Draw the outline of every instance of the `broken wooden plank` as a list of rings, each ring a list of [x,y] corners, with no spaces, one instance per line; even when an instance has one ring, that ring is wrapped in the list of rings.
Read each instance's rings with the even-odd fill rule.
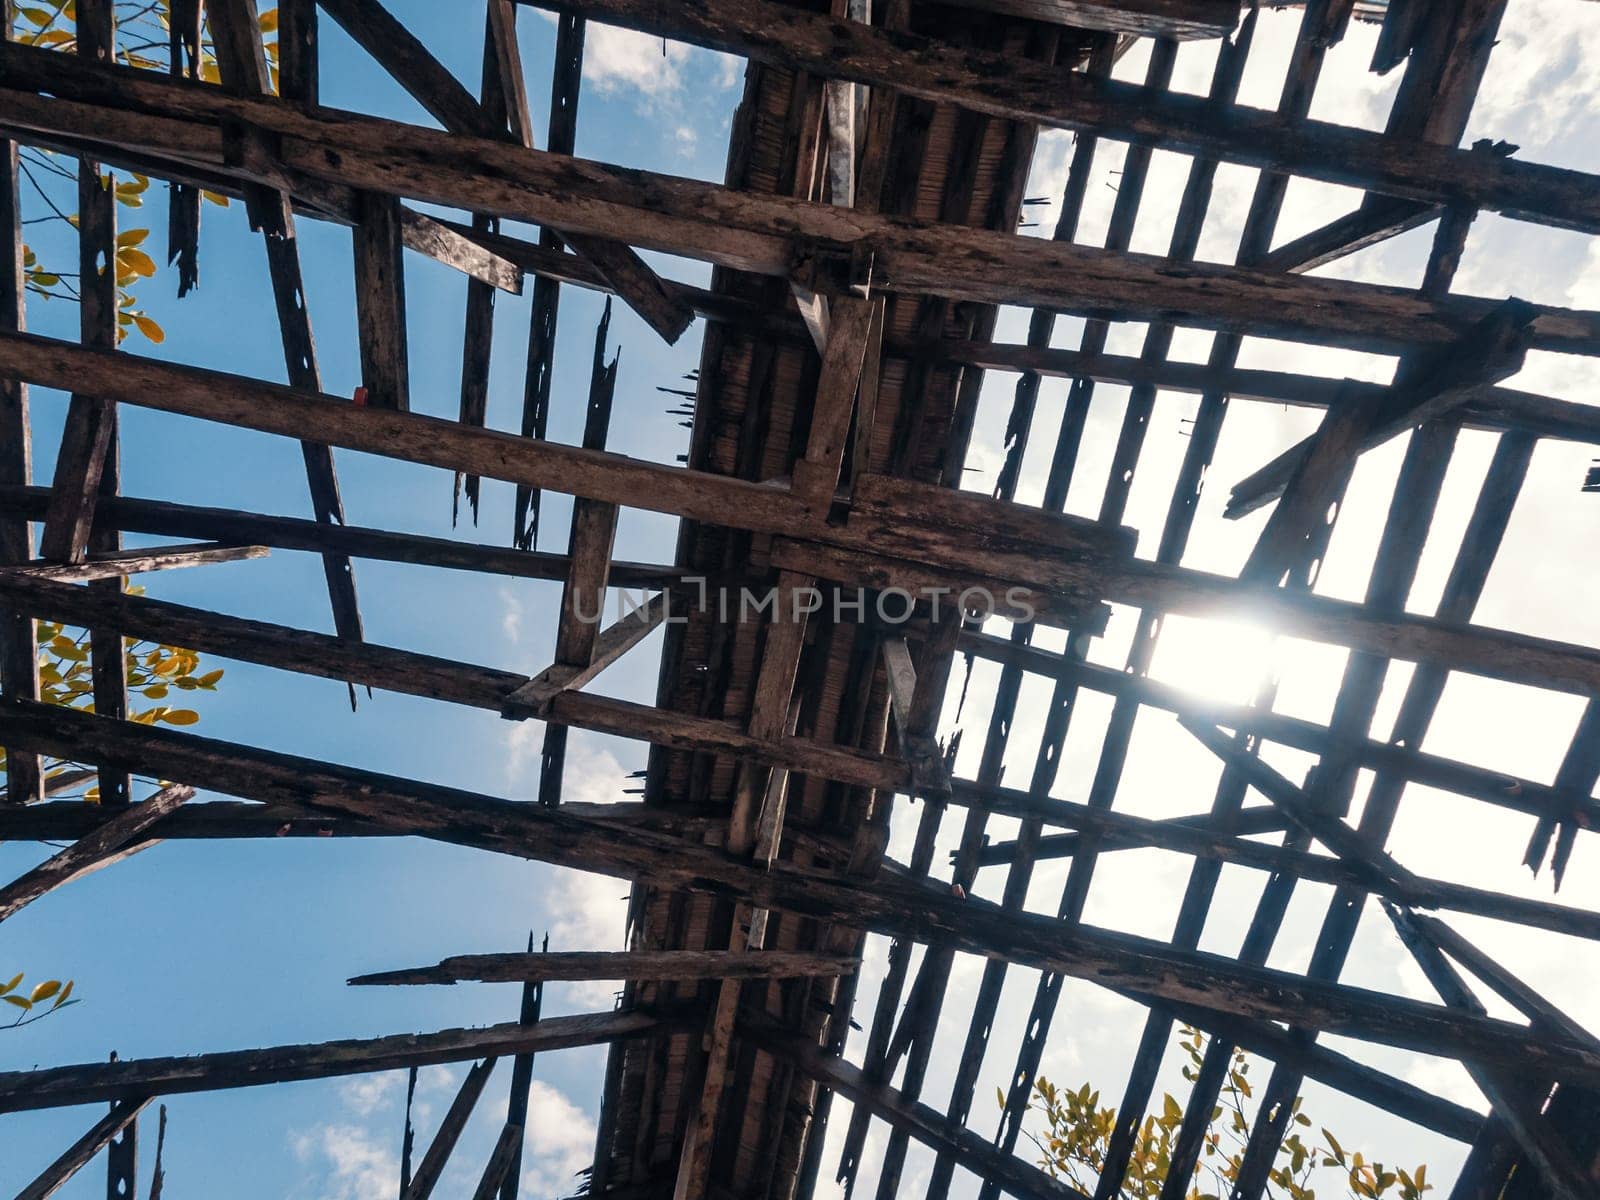
[[[0,1111],[9,1112],[327,1078],[503,1056],[532,1049],[547,1050],[602,1044],[651,1032],[664,1024],[664,1019],[644,1012],[609,1012],[549,1018],[532,1027],[511,1023],[475,1028],[194,1055],[125,1060],[0,1073]]]
[[[591,666],[604,615],[607,584],[619,512],[617,504],[580,498],[574,500],[571,545],[571,568],[563,590],[558,621],[555,657],[557,664],[580,668]]]
[[[122,1099],[115,1102],[111,1110],[43,1172],[17,1194],[16,1200],[44,1200],[54,1194],[115,1137],[136,1120],[139,1114],[151,1101],[150,1096],[136,1099]]]
[[[180,785],[167,787],[143,801],[115,810],[115,815],[92,832],[0,889],[0,921],[5,920],[50,891],[123,860],[151,844],[142,837],[150,828],[193,796],[194,789]]]
[[[59,582],[83,582],[122,578],[130,575],[265,558],[270,552],[268,547],[257,545],[202,544],[118,551],[93,557],[79,564],[62,564],[39,560],[4,569],[19,575]]]
[[[779,979],[835,976],[855,972],[859,961],[846,956],[771,950],[752,952],[689,949],[652,951],[525,953],[452,956],[431,967],[381,972],[350,978],[350,985],[396,985],[451,984],[467,981],[494,982],[566,982],[584,980],[623,980]]]

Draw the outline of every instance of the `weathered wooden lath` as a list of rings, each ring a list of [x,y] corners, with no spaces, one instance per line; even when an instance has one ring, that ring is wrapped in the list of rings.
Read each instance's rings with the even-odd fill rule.
[[[1211,1035],[1177,1136],[1165,1198],[1183,1200],[1234,1046],[1274,1063],[1233,1198],[1259,1200],[1306,1078],[1473,1147],[1452,1197],[1594,1196],[1600,1041],[1451,927],[1457,912],[1600,941],[1600,913],[1415,873],[1388,843],[1410,783],[1532,818],[1526,862],[1562,877],[1579,833],[1600,819],[1600,649],[1473,622],[1539,439],[1600,444],[1600,410],[1508,384],[1530,350],[1600,356],[1600,313],[1454,291],[1467,235],[1480,211],[1589,235],[1600,233],[1600,178],[1463,140],[1507,0],[1305,0],[1298,32],[1276,112],[1238,100],[1261,9],[1235,0],[551,0],[557,27],[549,129],[534,130],[515,23],[532,0],[485,0],[482,82],[469,89],[379,0],[280,0],[278,83],[267,70],[254,0],[178,6],[210,33],[221,83],[197,78],[198,23],[175,32],[171,74],[119,63],[110,0],[78,0],[76,52],[0,43],[0,219],[13,245],[0,277],[0,733],[9,768],[0,839],[73,843],[0,892],[0,921],[68,881],[166,839],[419,836],[630,880],[628,950],[465,955],[365,976],[352,983],[523,982],[519,1021],[478,1029],[0,1072],[0,1112],[107,1102],[112,1110],[20,1194],[45,1197],[164,1095],[479,1060],[401,1190],[429,1196],[499,1056],[512,1058],[512,1107],[475,1194],[515,1198],[534,1053],[610,1045],[589,1196],[807,1198],[827,1171],[853,1184],[870,1151],[879,1200],[909,1191],[908,1148],[931,1151],[930,1200],[975,1175],[981,1197],[1079,1195],[1035,1164],[1022,1119],[1070,979],[1098,983],[1146,1012],[1095,1200],[1116,1196],[1178,1022]],[[199,188],[242,199],[267,252],[287,385],[118,349],[114,293],[86,286],[77,342],[25,331],[17,147],[43,147],[80,160],[82,277],[116,240],[98,163],[173,182],[174,254],[194,271]],[[547,723],[536,804],[145,726],[128,719],[119,640],[131,636],[279,669]],[[712,48],[748,61],[721,185],[572,157],[589,20]],[[534,675],[364,641],[352,564],[362,559],[561,585],[554,661]],[[699,372],[678,394],[693,432],[681,465],[608,451],[608,432],[631,406],[599,329],[580,446],[548,440],[560,296],[574,287],[611,295],[669,343],[702,322]],[[128,405],[300,442],[314,517],[303,520],[120,494],[117,412]],[[1207,700],[1149,677],[1170,614],[1262,626],[1350,651],[1329,721],[1275,713],[1270,680],[1248,706]],[[1589,702],[1553,783],[1512,777],[1420,749],[1452,672],[1572,694]],[[333,448],[449,471],[474,518],[485,487],[515,492],[509,547],[345,524]],[[1204,480],[1233,402],[1320,409],[1315,434],[1230,487],[1229,517],[1272,506],[1260,539],[1236,576],[1184,566]],[[320,557],[336,633],[316,633],[125,593],[128,575],[258,557],[271,551]],[[359,403],[324,394],[303,293],[298,223],[350,226],[363,388]],[[419,412],[405,335],[408,251],[468,275],[458,420]],[[1362,600],[1317,594],[1315,579],[1360,456],[1396,436],[1409,439]],[[1222,767],[1186,816],[1151,820],[1115,806],[1143,712],[1169,713]],[[1176,923],[1163,941],[1083,922],[1101,856],[1155,847],[1192,860]],[[1491,431],[1498,442],[1435,612],[1406,608],[1459,431]],[[1310,116],[1327,57],[1356,17],[1381,22],[1373,70],[1403,72],[1382,133]],[[431,116],[433,128],[321,105],[318,35],[330,18]],[[1126,519],[1159,394],[1196,398],[1163,524],[1142,546]],[[562,802],[569,728],[649,743],[642,799]],[[1429,1003],[1340,982],[1363,911],[1381,909],[1439,996]],[[40,619],[92,630],[96,716],[41,704],[33,631]],[[1462,1061],[1492,1106],[1487,1117],[1318,1042],[1323,1033]],[[495,297],[532,290],[528,357],[517,432],[488,426]],[[1245,365],[1248,337],[1394,356],[1393,384],[1344,381]],[[1095,518],[1067,514],[1098,388],[1128,389]],[[1312,272],[1419,229],[1432,245],[1419,287],[1376,286]],[[962,490],[986,371],[1016,378],[993,494]],[[1075,133],[1055,229],[1021,234],[1030,169],[1042,130]],[[1132,250],[1156,151],[1186,155],[1188,172],[1164,254]],[[1198,260],[1221,167],[1257,168],[1234,262]],[[1226,864],[1266,875],[1237,954],[1200,951]],[[1306,971],[1266,965],[1301,881],[1335,889]],[[939,740],[945,695],[977,661],[996,673],[987,727],[966,729],[967,756]],[[1359,189],[1346,215],[1293,239],[1278,234],[1293,178]],[[621,701],[587,686],[665,625],[655,704]],[[1080,698],[1108,704],[1091,772],[1070,801],[1053,793]],[[617,559],[615,531],[626,508],[679,519],[672,563]],[[71,393],[61,453],[50,472],[30,461],[29,386]],[[624,979],[614,1012],[541,1016],[544,981]],[[1094,170],[1125,150],[1103,245],[1078,239]],[[94,765],[101,805],[50,800],[41,755]],[[1037,976],[1020,1045],[989,1045],[1013,966]],[[948,1100],[924,1097],[940,1022],[956,1010],[966,1028]],[[1172,89],[1182,44],[1219,43],[1207,96]],[[973,1113],[985,1059],[1014,1061],[998,1127]],[[1389,664],[1415,663],[1388,738],[1373,727]],[[1124,663],[1091,661],[1115,605],[1135,622]],[[710,263],[709,287],[664,276],[641,249]],[[534,548],[553,537],[544,492],[574,497],[563,553]],[[1261,760],[1264,741],[1315,757],[1301,784]],[[1028,901],[1040,863],[1070,860],[1057,904]],[[946,1005],[957,955],[984,959],[976,994]],[[638,611],[597,625],[608,586],[650,591]],[[1050,695],[1037,746],[1012,735],[1029,693]],[[857,994],[869,934],[890,940],[876,992]],[[1018,503],[1028,454],[1047,463],[1039,504]],[[1025,342],[996,340],[1006,306],[1030,311]],[[1141,38],[1150,44],[1142,81],[1113,73]],[[1059,422],[1039,400],[1045,379],[1069,381]],[[1204,363],[1174,351],[1191,330],[1214,334]],[[1137,355],[1110,349],[1128,323],[1144,325]],[[937,861],[941,827],[958,831],[951,868]],[[149,799],[132,794],[134,775],[172,781]],[[906,862],[887,855],[889,831],[909,831]],[[182,542],[129,551],[124,533]],[[908,594],[903,620],[876,601]],[[1488,1016],[1490,992],[1521,1017]]]

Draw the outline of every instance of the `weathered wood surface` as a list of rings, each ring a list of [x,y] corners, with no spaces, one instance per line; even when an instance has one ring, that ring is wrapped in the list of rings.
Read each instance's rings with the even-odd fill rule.
[[[135,1121],[140,1113],[150,1102],[151,1096],[138,1099],[125,1099],[115,1102],[110,1112],[104,1116],[37,1177],[18,1192],[15,1200],[44,1200],[54,1194],[114,1138]]]
[[[410,409],[409,360],[400,204],[394,197],[363,193],[358,200],[359,221],[353,235],[355,290],[362,381],[367,390],[367,404],[402,412]]]
[[[0,1113],[326,1078],[495,1057],[531,1050],[550,1050],[600,1044],[648,1033],[660,1027],[662,1019],[640,1012],[612,1012],[548,1018],[532,1026],[510,1023],[474,1029],[460,1029],[176,1057],[158,1057],[0,1073]]]
[[[54,889],[121,861],[151,844],[143,840],[142,835],[194,795],[194,789],[182,785],[166,787],[143,801],[110,811],[109,819],[81,839],[0,889],[0,921],[9,918],[33,901]]]
[[[0,705],[0,740],[46,754],[70,750],[81,758],[108,757],[200,787],[268,802],[293,803],[463,845],[624,877],[647,878],[657,887],[704,891],[743,903],[831,921],[844,914],[867,930],[990,956],[1139,993],[1253,1018],[1286,1021],[1418,1051],[1531,1069],[1585,1085],[1600,1082],[1600,1054],[1567,1038],[1373,991],[1237,963],[1213,954],[1178,950],[1151,940],[1004,909],[942,890],[880,877],[868,885],[777,862],[765,870],[678,838],[575,818],[558,808],[524,804],[40,705],[12,702]],[[0,1074],[0,1111],[49,1105],[85,1068],[70,1068],[68,1076]],[[490,1048],[453,1041],[459,1057],[478,1057]],[[107,1097],[108,1092],[67,1092],[66,1104]],[[409,1057],[362,1069],[449,1059]],[[41,1091],[38,1079],[58,1082]],[[172,1091],[164,1081],[152,1090]]]
[[[953,300],[1049,306],[1073,311],[1118,312],[1132,319],[1177,317],[1199,326],[1391,351],[1405,344],[1448,344],[1489,311],[1492,303],[1463,296],[1426,300],[1404,289],[1194,264],[993,232],[899,219],[565,158],[494,142],[324,110],[314,122],[281,102],[178,89],[146,72],[87,67],[50,52],[6,45],[0,51],[9,88],[0,88],[5,127],[143,145],[225,167],[223,139],[215,121],[252,123],[282,140],[281,163],[291,174],[544,224],[553,219],[572,233],[626,239],[637,246],[694,257],[735,268],[788,277],[794,240],[872,250],[875,283],[891,291],[927,292]],[[1543,307],[1534,324],[1536,348],[1584,352],[1600,348],[1600,321],[1592,314]],[[1449,170],[1463,169],[1486,156],[1454,151]],[[1407,144],[1403,160],[1418,162],[1426,153]],[[148,113],[112,107],[133,102]],[[17,89],[54,92],[49,99]],[[1495,158],[1494,171],[1514,165]]]
[[[587,661],[577,665],[560,662],[552,664],[506,697],[502,710],[507,716],[520,719],[530,716],[541,717],[547,715],[556,696],[565,691],[580,689],[652,633],[669,616],[671,592],[662,591],[599,632]]]
[[[774,950],[745,952],[685,949],[657,951],[515,953],[463,955],[447,958],[434,966],[382,972],[354,977],[347,982],[353,985],[394,985],[449,984],[466,981],[497,982],[533,982],[595,980],[625,980],[779,979],[850,974],[858,968],[858,960],[843,956]]]
[[[62,564],[45,561],[36,561],[4,569],[23,576],[63,583],[73,583],[122,578],[130,575],[263,558],[270,552],[268,547],[257,545],[231,545],[214,544],[133,550],[121,550],[99,555],[77,564]]]
[[[565,11],[796,70],[880,87],[1004,119],[1074,130],[1090,128],[1101,135],[1431,203],[1451,202],[1589,232],[1600,231],[1600,208],[1595,181],[1585,173],[1508,160],[1492,150],[1465,150],[1313,120],[1287,120],[1266,111],[1235,105],[1218,112],[1201,97],[1149,93],[1135,84],[1058,71],[1042,64],[903,33],[890,32],[760,0],[698,0],[694,5],[662,4],[655,0],[538,0]]]

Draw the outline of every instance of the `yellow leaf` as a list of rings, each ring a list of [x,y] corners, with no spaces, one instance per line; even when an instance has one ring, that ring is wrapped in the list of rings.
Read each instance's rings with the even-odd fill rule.
[[[169,724],[185,726],[197,723],[200,717],[194,710],[178,709],[167,711],[162,718]]]
[[[141,245],[148,236],[150,231],[146,229],[125,230],[117,235],[116,243],[119,248]]]
[[[131,247],[119,250],[118,260],[139,275],[146,277],[153,277],[156,271],[155,263],[144,252]]]
[[[258,23],[262,33],[276,32],[279,26],[279,13],[276,8],[260,15]]]
[[[0,995],[12,990],[21,982],[24,977],[24,973],[19,973],[9,981],[0,987]]]
[[[143,335],[154,344],[161,344],[165,339],[164,331],[160,325],[151,318],[143,314],[135,314],[133,318],[134,323]]]
[[[30,1003],[37,1003],[49,998],[57,993],[61,987],[60,980],[47,980],[37,985],[33,990],[30,996]]]

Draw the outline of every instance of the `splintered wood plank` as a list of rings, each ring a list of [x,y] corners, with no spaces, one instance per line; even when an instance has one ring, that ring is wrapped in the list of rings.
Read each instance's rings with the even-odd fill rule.
[[[50,891],[116,863],[153,844],[141,838],[143,833],[194,795],[193,789],[185,786],[169,786],[147,799],[118,810],[115,816],[81,839],[0,889],[0,921],[5,920]]]
[[[910,766],[913,784],[919,795],[947,796],[950,790],[950,779],[944,767],[943,757],[920,712],[917,695],[918,679],[906,641],[902,636],[888,636],[882,642],[882,657],[894,726],[901,757]]]
[[[1292,475],[1318,451],[1324,459],[1353,469],[1355,457],[1399,434],[1480,398],[1494,385],[1520,371],[1531,342],[1532,305],[1514,298],[1499,306],[1452,345],[1433,354],[1405,384],[1396,386],[1382,406],[1343,404],[1326,421],[1327,436],[1320,432],[1287,450],[1234,487],[1224,514],[1231,519],[1247,514],[1285,493]],[[1355,440],[1336,452],[1323,443],[1337,430],[1342,441]]]
[[[198,545],[115,552],[97,556],[83,563],[67,565],[44,562],[26,563],[9,569],[21,575],[59,582],[82,582],[120,578],[135,574],[163,571],[219,563],[265,558],[270,553],[266,546]]]
[[[357,201],[361,219],[354,231],[355,287],[362,379],[367,391],[367,404],[403,413],[410,409],[408,349],[400,204],[396,198],[365,193]]]
[[[13,332],[24,328],[25,296],[18,145],[0,137],[0,239],[8,248],[0,253],[0,332]],[[27,384],[0,373],[0,485],[25,486],[31,482],[31,430]],[[25,614],[0,609],[0,691],[9,697],[38,700],[39,686],[35,622]],[[42,773],[37,756],[24,751],[7,751],[6,798],[12,804],[31,804],[43,798]],[[25,563],[33,557],[32,531],[27,518],[9,513],[0,519],[0,568]],[[11,21],[0,21],[0,42],[10,39]]]
[[[496,290],[519,295],[522,290],[522,271],[511,261],[458,232],[445,223],[403,205],[400,210],[401,238],[405,246]]]
[[[460,1029],[176,1057],[133,1059],[0,1074],[0,1111],[21,1111],[143,1097],[209,1091],[351,1075],[504,1056],[530,1050],[549,1050],[601,1044],[649,1033],[666,1023],[652,1015],[638,1012],[612,1012],[549,1018],[531,1026],[509,1023],[471,1029]]]
[[[402,1197],[402,1200],[428,1200],[437,1184],[498,1060],[491,1056],[470,1068]]]
[[[502,982],[566,982],[584,980],[623,980],[774,979],[835,976],[855,972],[859,961],[847,956],[781,951],[740,952],[721,950],[676,950],[649,951],[489,954],[452,956],[434,966],[364,975],[348,980],[351,985],[394,985],[449,984],[465,981]]]
[[[138,1114],[152,1101],[150,1096],[137,1099],[123,1099],[114,1103],[110,1112],[105,1115],[43,1172],[17,1194],[16,1200],[45,1200],[63,1186],[102,1149],[138,1118]]]

